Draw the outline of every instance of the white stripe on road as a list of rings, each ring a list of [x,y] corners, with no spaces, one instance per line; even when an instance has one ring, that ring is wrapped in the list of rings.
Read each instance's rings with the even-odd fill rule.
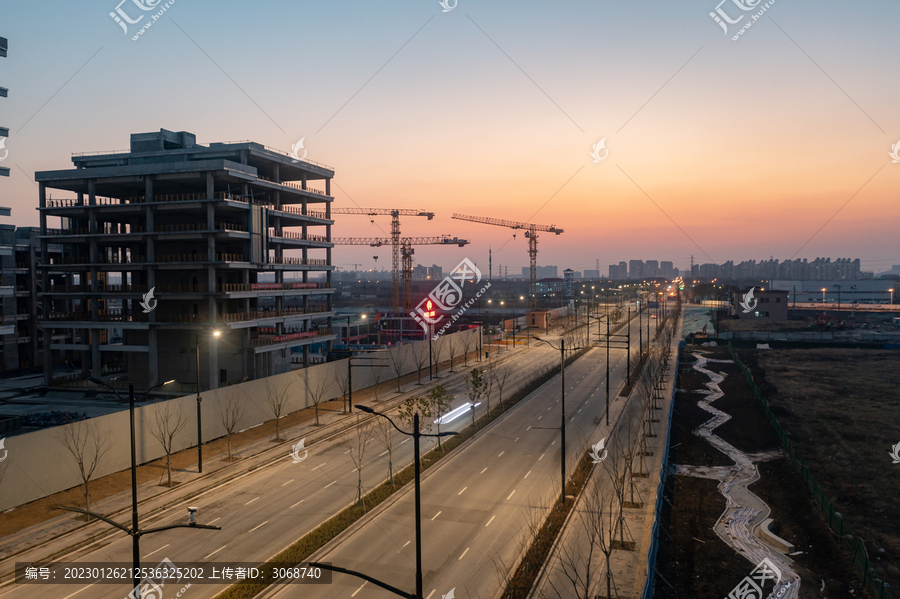
[[[543,458],[545,454],[542,454],[539,459],[538,461],[539,461]]]
[[[362,585],[351,595],[351,598],[356,596],[357,593],[366,585],[368,581],[364,581]]]
[[[300,501],[289,507],[292,508],[293,508],[302,503],[303,503],[304,500],[302,498]]]
[[[468,487],[464,487],[458,494],[458,496],[462,494],[467,488]]]
[[[247,532],[249,533],[253,532],[258,529],[265,525],[268,521],[264,521],[264,522],[250,530]]]
[[[389,452],[387,451],[386,451],[382,453],[377,457],[380,457],[385,455]]]
[[[432,596],[436,591],[436,589],[433,589],[428,595],[426,598],[426,599],[430,599]]]
[[[227,545],[221,547],[215,551],[209,554],[203,558],[205,560],[219,552],[224,549]]]
[[[210,525],[217,521],[221,519],[221,517],[219,517],[207,523],[209,525]]]
[[[158,549],[151,552],[142,557],[145,559],[167,547],[171,545],[170,544],[166,544]]]
[[[498,456],[499,457],[501,457],[505,452],[506,451],[502,451]]]
[[[489,525],[495,518],[495,516],[492,516],[489,521],[485,524],[485,527],[489,526]]]
[[[507,498],[508,501],[512,496],[513,496],[516,491],[514,489]]]
[[[433,516],[431,520],[434,521],[442,512],[443,511],[439,511],[435,516]]]
[[[469,548],[467,547],[457,560],[460,561],[466,554],[469,550]]]
[[[523,478],[523,479],[527,478],[531,471],[527,471],[529,472],[527,473],[526,474]]]
[[[334,482],[330,483],[323,488],[327,488],[335,484],[336,484],[337,481],[332,481]]]
[[[325,463],[321,464],[312,469],[313,471],[325,465]]]
[[[488,468],[487,467],[483,469],[480,473],[481,474],[485,472]]]
[[[286,482],[281,485],[282,487],[294,481],[296,479],[292,479]]]
[[[251,503],[255,502],[257,500],[261,498],[259,497],[257,497],[253,499],[244,504],[245,506],[250,504]]]

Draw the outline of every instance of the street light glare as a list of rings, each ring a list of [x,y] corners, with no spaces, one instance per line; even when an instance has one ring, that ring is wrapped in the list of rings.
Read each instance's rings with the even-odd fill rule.
[[[173,380],[169,380],[161,384],[164,385],[162,386],[172,383],[176,382],[175,381],[175,379],[171,379]]]

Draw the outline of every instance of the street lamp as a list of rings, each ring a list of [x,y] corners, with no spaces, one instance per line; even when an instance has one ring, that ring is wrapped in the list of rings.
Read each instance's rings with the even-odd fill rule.
[[[106,522],[132,536],[133,544],[133,581],[135,586],[134,599],[140,599],[141,594],[140,585],[141,577],[139,540],[142,535],[158,532],[179,527],[221,530],[219,526],[201,525],[194,523],[194,513],[198,510],[191,507],[191,523],[165,526],[143,530],[139,529],[139,520],[137,502],[136,462],[134,413],[135,409],[134,384],[130,382],[129,389],[130,434],[131,466],[132,498],[132,525],[131,529],[111,520],[100,514],[83,509],[61,506],[56,506],[60,509],[90,515]],[[116,389],[100,379],[89,376],[88,380],[98,385],[104,386],[113,391],[120,401],[124,401]],[[151,387],[145,392],[140,401],[144,400],[153,390],[176,381],[170,380]]]
[[[415,510],[416,569],[416,594],[407,593],[397,588],[362,573],[342,568],[335,567],[329,564],[310,563],[310,566],[353,575],[361,578],[403,597],[410,599],[423,599],[422,553],[421,548],[421,503],[420,480],[420,437],[439,437],[457,435],[457,432],[444,432],[436,434],[422,434],[419,429],[419,415],[417,411],[413,416],[413,433],[407,432],[399,428],[390,417],[367,406],[358,405],[358,409],[387,419],[396,430],[402,434],[413,437],[414,443],[414,456],[415,490],[414,496]]]
[[[823,288],[821,289],[822,293],[822,299],[823,305],[825,302],[825,294],[826,288]]]
[[[200,382],[200,336],[196,334],[196,349],[197,381],[197,423],[198,473],[202,473],[202,425],[201,404],[202,400]],[[221,336],[221,330],[214,330],[211,334],[215,339]]]
[[[559,348],[561,352],[561,423],[559,428],[561,435],[561,500],[564,505],[566,498],[565,486],[566,482],[566,468],[565,464],[566,460],[565,413],[565,382],[564,378],[565,370],[565,340],[561,339]],[[538,337],[537,339],[545,342],[554,349],[558,349],[548,341]],[[556,427],[537,427],[533,426],[534,429],[547,429]],[[575,350],[581,348],[571,348]]]

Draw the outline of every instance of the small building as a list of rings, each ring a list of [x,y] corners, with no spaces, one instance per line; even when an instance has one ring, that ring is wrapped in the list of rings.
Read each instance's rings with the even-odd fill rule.
[[[741,293],[735,293],[732,299],[731,313],[741,319],[755,319],[788,320],[788,292],[781,290],[766,290],[753,287]]]
[[[528,311],[526,315],[526,328],[541,328],[546,330],[549,328],[552,316],[552,312],[543,310],[536,310],[532,311]]]

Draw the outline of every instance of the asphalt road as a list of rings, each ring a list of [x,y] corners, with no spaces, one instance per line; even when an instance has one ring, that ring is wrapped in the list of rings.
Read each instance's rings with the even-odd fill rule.
[[[560,492],[559,431],[532,428],[538,426],[559,427],[560,418],[560,384],[558,376],[454,455],[426,473],[422,486],[422,507],[424,590],[425,599],[438,599],[455,589],[455,597],[492,599],[500,589],[501,580],[525,542],[530,540],[529,522],[538,521]],[[410,592],[414,591],[415,569],[414,522],[414,494],[406,490],[399,499],[356,528],[352,528],[314,556],[314,560],[361,571]],[[566,369],[566,398],[567,464],[569,472],[590,443],[595,443],[595,419],[605,414],[605,349],[598,347]],[[266,599],[295,597],[342,598],[361,596],[378,599],[393,597],[392,593],[350,575],[335,573],[332,584],[325,586],[282,585],[263,595]],[[614,394],[625,379],[625,350],[611,350],[610,385]],[[636,335],[637,321],[631,329]]]
[[[275,464],[249,472],[217,488],[206,491],[141,522],[142,528],[187,522],[187,506],[200,506],[198,523],[222,526],[222,531],[175,529],[141,539],[141,558],[144,566],[154,566],[166,558],[176,564],[190,562],[263,562],[356,500],[357,473],[348,450],[356,434],[352,433],[344,438],[310,446],[308,458],[296,465],[288,455]],[[513,411],[513,424],[483,437],[488,440],[477,444],[486,461],[511,443],[506,459],[524,468],[530,458],[518,455],[526,446],[531,453],[543,446],[543,455],[521,488],[503,476],[504,486],[515,486],[514,501],[533,496],[553,471],[558,476],[559,466],[554,459],[553,431],[530,431],[510,437],[506,431],[544,423],[558,425],[558,411],[534,408],[539,402],[531,400],[526,408]],[[129,593],[131,585],[124,584],[10,585],[0,590],[2,598],[67,599],[121,598]],[[58,561],[107,562],[131,562],[131,538],[117,534],[54,559]],[[516,366],[504,396],[522,384],[523,375],[556,363],[560,354],[547,344],[532,344],[530,349],[520,347],[506,355]],[[441,469],[442,486],[474,510],[463,519],[475,518],[489,488],[477,484],[457,495],[469,473],[464,460],[456,459],[448,470]],[[387,478],[388,456],[376,438],[369,442],[363,470],[363,487],[369,490]],[[602,350],[594,350],[589,358],[582,359],[569,369],[568,381],[573,389],[600,385],[596,372],[590,375],[582,364],[586,360],[594,363]],[[442,375],[442,383],[454,397],[454,408],[468,402],[463,378],[470,369],[462,369],[454,375]],[[396,470],[412,462],[412,442],[397,434],[393,459]],[[601,403],[597,401],[589,407],[574,399],[568,402],[582,422],[590,422]],[[192,585],[189,599],[205,599],[215,596],[225,585]],[[442,430],[456,430],[470,423],[467,411],[458,419],[442,426]],[[400,518],[395,533],[401,538],[409,527],[406,519]],[[164,598],[174,597],[180,588],[166,585]],[[337,589],[352,583],[343,576],[332,588]],[[305,587],[316,595],[323,591],[332,592],[326,587]],[[379,520],[370,527],[396,528]],[[507,471],[495,463],[491,476]],[[580,439],[587,429],[572,423],[572,433],[581,428]],[[396,557],[402,561],[409,553],[409,546]],[[442,526],[448,523],[438,518],[435,522]],[[374,559],[370,565],[378,567],[379,561]],[[525,413],[530,418],[519,422]],[[594,394],[601,399],[602,390]]]

